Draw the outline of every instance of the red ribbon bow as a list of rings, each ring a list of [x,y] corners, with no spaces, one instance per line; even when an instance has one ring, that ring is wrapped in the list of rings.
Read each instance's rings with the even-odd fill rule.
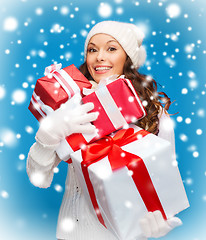
[[[99,221],[106,227],[103,219],[98,205],[93,187],[89,177],[88,166],[102,159],[107,156],[109,160],[111,167],[113,171],[126,166],[130,170],[132,171],[132,177],[137,188],[143,200],[148,211],[160,210],[164,218],[167,219],[163,209],[149,174],[143,160],[138,156],[129,152],[125,151],[120,148],[123,146],[139,139],[149,134],[149,132],[142,130],[135,133],[133,128],[123,129],[118,131],[113,137],[107,136],[97,141],[86,146],[85,149],[81,149],[83,161],[81,163],[82,171],[85,179],[92,203]]]

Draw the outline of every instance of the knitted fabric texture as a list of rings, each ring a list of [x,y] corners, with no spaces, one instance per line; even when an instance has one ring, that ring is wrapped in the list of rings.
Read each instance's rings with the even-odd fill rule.
[[[111,36],[117,40],[131,60],[134,66],[134,68],[138,68],[142,65],[143,65],[146,59],[146,53],[145,49],[142,45],[142,42],[144,38],[144,33],[135,25],[130,23],[126,23],[114,21],[102,21],[104,22],[97,23],[89,32],[85,42],[84,55],[85,61],[86,59],[87,51],[87,47],[90,40],[94,35],[102,33],[107,34]]]

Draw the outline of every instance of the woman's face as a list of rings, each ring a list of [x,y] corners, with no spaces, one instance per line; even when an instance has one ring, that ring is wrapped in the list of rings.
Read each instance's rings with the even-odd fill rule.
[[[90,40],[87,49],[87,53],[86,62],[88,70],[93,79],[98,83],[99,83],[101,79],[111,76],[115,74],[119,75],[123,74],[123,69],[127,56],[125,52],[119,43],[112,36],[105,34],[95,34]]]

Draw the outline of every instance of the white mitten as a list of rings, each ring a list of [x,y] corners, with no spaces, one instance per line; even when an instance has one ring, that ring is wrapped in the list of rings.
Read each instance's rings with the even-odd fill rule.
[[[94,108],[94,103],[88,103],[81,105],[81,95],[75,95],[64,104],[62,104],[60,108],[52,112],[45,118],[41,121],[39,129],[36,135],[37,140],[41,142],[44,145],[56,145],[67,136],[68,136],[74,133],[88,133],[86,134],[94,133],[96,127],[90,123],[96,120],[99,114],[92,112],[94,113],[87,113]]]
[[[145,217],[140,220],[140,226],[142,230],[143,235],[148,238],[150,237],[154,238],[158,238],[164,236],[174,228],[178,226],[182,225],[182,221],[178,218],[177,217],[173,217],[165,221],[160,211],[156,210],[158,211],[150,212],[148,212]]]

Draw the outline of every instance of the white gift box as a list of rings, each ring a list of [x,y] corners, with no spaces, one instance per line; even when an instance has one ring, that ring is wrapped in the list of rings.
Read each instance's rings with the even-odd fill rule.
[[[153,134],[149,134],[140,138],[121,147],[125,151],[134,154],[140,158],[149,176],[151,183],[143,182],[139,183],[143,190],[138,187],[134,180],[135,173],[128,169],[128,165],[114,170],[111,166],[111,162],[107,156],[91,164],[86,168],[83,167],[83,155],[81,149],[71,154],[72,161],[78,178],[89,207],[91,211],[95,214],[100,221],[103,220],[103,224],[120,240],[133,240],[142,234],[139,225],[139,220],[144,217],[150,206],[156,201],[152,196],[148,197],[151,194],[149,189],[152,183],[160,204],[166,217],[169,218],[190,206],[189,204],[183,184],[174,155],[169,142]],[[146,193],[147,200],[142,199],[142,191]],[[135,132],[139,132],[140,128],[132,125]],[[91,182],[92,189],[88,190],[88,182]],[[88,174],[89,180],[85,176],[85,168]],[[125,156],[121,155],[123,157],[118,160],[121,161]],[[141,171],[137,175],[141,175]],[[91,195],[92,190],[94,196]]]

